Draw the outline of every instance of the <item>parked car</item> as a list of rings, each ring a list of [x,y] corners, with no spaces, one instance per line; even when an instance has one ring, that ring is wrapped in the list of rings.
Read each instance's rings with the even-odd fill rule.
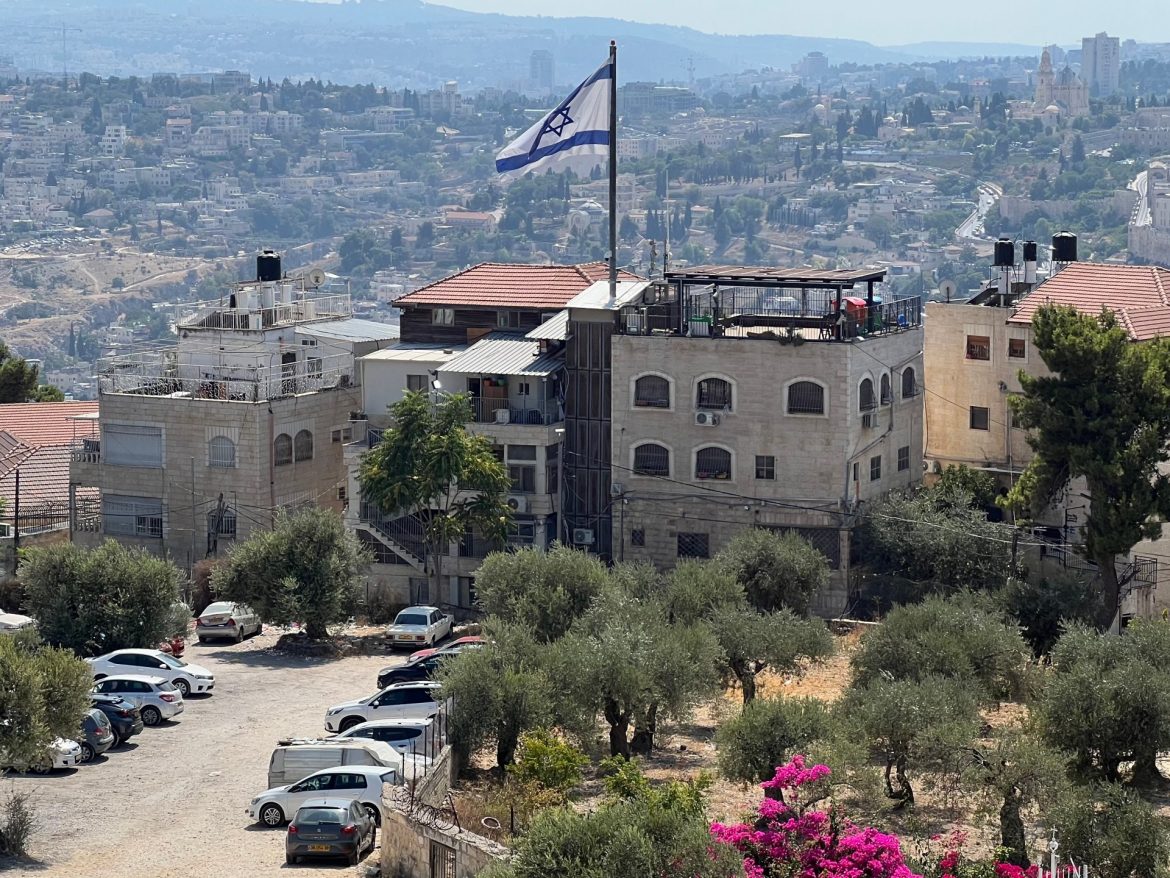
[[[46,773],[53,770],[63,769],[76,767],[81,762],[81,746],[75,741],[57,738],[52,743],[43,761],[28,766],[28,771],[36,773]],[[7,754],[0,754],[0,768],[17,768],[12,762],[8,760]]]
[[[425,719],[436,714],[441,706],[441,685],[436,681],[416,681],[392,685],[367,698],[338,704],[328,709],[325,719],[325,728],[331,732],[345,731],[360,723],[385,718]]]
[[[81,735],[77,740],[81,751],[81,762],[89,762],[112,747],[117,740],[111,725],[104,712],[95,708],[90,708],[83,716],[80,729]]]
[[[377,686],[380,691],[396,683],[430,680],[438,668],[441,660],[441,655],[434,655],[429,658],[413,664],[387,667],[380,670],[377,679]]]
[[[370,767],[399,769],[409,777],[425,773],[425,762],[416,763],[387,744],[366,739],[342,740],[330,739],[306,739],[282,740],[271,755],[268,773],[268,787],[274,787],[295,783],[319,771],[339,767]]]
[[[190,664],[158,650],[144,649],[124,649],[114,651],[99,657],[85,659],[91,666],[96,681],[113,674],[138,674],[164,678],[175,686],[184,698],[193,693],[210,693],[214,686],[214,675],[208,670],[196,664]]]
[[[12,634],[18,631],[35,626],[35,620],[30,617],[24,615],[12,613],[0,613],[0,634]]]
[[[440,609],[430,606],[415,606],[403,610],[396,616],[395,620],[387,629],[387,634],[393,647],[414,647],[420,645],[433,646],[440,640],[450,635],[453,622],[452,617],[443,613]]]
[[[457,654],[465,649],[472,648],[480,648],[486,643],[486,639],[478,635],[471,635],[458,638],[449,642],[440,648],[425,648],[411,653],[406,660],[407,666],[438,654]]]
[[[343,798],[317,798],[306,802],[296,813],[286,832],[286,864],[297,864],[302,857],[345,857],[349,865],[357,865],[364,854],[373,850],[375,842],[376,826],[364,808],[356,801]]]
[[[172,719],[184,711],[184,703],[181,691],[168,680],[160,677],[131,674],[121,674],[102,678],[96,683],[92,691],[99,694],[112,694],[117,695],[139,708],[141,719],[145,726],[155,726],[164,720]]]
[[[238,642],[251,635],[259,633],[262,629],[262,623],[258,615],[246,605],[225,601],[209,604],[197,618],[195,633],[200,643],[213,638],[221,638],[232,639]]]
[[[119,746],[130,738],[143,730],[144,724],[138,707],[116,694],[99,694],[91,691],[91,703],[93,707],[103,712],[109,721],[115,737],[114,747]]]
[[[435,757],[443,742],[436,725],[435,717],[426,719],[386,719],[360,723],[351,727],[330,740],[337,741],[356,739],[363,739],[385,743],[400,753],[415,755],[425,758]]]
[[[252,820],[265,826],[274,827],[288,822],[298,809],[311,799],[327,796],[343,796],[358,801],[378,826],[381,822],[380,805],[383,784],[400,784],[401,780],[397,769],[379,765],[348,765],[324,768],[290,784],[276,785],[252,798],[247,810]]]

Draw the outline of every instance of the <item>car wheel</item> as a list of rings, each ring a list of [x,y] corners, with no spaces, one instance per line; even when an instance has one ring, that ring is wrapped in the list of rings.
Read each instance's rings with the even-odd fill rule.
[[[197,641],[199,645],[203,645],[207,643],[208,642],[206,638],[201,636],[197,638]]]
[[[86,763],[91,762],[96,757],[96,753],[93,747],[87,742],[81,743],[81,754],[80,758],[81,762]]]
[[[358,865],[362,853],[360,845],[355,845],[354,849],[348,856],[348,863],[350,866],[354,866]]]
[[[358,717],[348,717],[342,721],[339,726],[339,731],[343,732],[347,731],[355,726],[360,724],[363,720]]]
[[[157,708],[153,706],[148,705],[141,710],[141,717],[145,726],[152,727],[158,725],[162,719],[161,714]]]
[[[178,679],[174,684],[183,698],[187,698],[191,692],[191,687],[188,681],[184,679]]]
[[[299,857],[295,855],[286,853],[286,865],[295,865],[299,863]]]
[[[276,827],[281,825],[285,819],[282,809],[277,805],[273,803],[268,803],[263,806],[259,813],[259,819],[262,824],[269,827]]]
[[[367,803],[363,805],[363,807],[369,816],[375,827],[380,826],[380,810],[372,804]]]

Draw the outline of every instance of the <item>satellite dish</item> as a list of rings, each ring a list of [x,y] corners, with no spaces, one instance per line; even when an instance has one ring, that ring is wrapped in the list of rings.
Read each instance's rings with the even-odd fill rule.
[[[313,268],[308,274],[308,282],[314,287],[320,287],[325,283],[326,275],[322,269],[318,268]]]
[[[939,283],[939,292],[949,301],[954,295],[956,293],[957,287],[954,281],[950,279],[946,279]]]

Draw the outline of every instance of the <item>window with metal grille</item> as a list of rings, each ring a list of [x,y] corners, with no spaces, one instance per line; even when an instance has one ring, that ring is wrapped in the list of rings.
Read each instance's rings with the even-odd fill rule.
[[[966,358],[972,360],[990,360],[990,337],[968,335],[966,338]]]
[[[448,846],[433,840],[430,843],[430,878],[456,878],[457,873],[456,864],[456,851]]]
[[[145,467],[163,467],[163,452],[162,429],[158,427],[111,423],[101,425],[102,438],[101,445],[103,463],[114,465]]]
[[[870,458],[870,480],[875,481],[880,480],[881,476],[882,463],[882,459],[881,455],[875,455]]]
[[[733,398],[732,385],[724,379],[712,377],[701,380],[698,384],[696,402],[697,408],[704,409],[731,410],[733,405]]]
[[[299,462],[313,459],[313,436],[311,432],[307,430],[301,430],[297,432],[294,441],[294,459]]]
[[[292,437],[287,434],[282,433],[275,437],[273,449],[274,465],[279,466],[293,463],[293,442]]]
[[[815,549],[825,556],[829,563],[831,569],[838,569],[840,565],[841,554],[840,549],[840,531],[835,528],[820,527],[816,528],[776,526],[767,526],[763,529],[769,530],[781,535],[786,534],[794,534],[807,542]]]
[[[695,467],[695,479],[731,479],[731,453],[724,449],[716,447],[706,447],[698,450],[696,454]]]
[[[637,379],[635,383],[635,394],[634,405],[638,407],[646,407],[669,408],[670,404],[670,382],[667,378],[656,375],[646,375]]]
[[[102,516],[104,533],[115,535],[161,538],[163,534],[163,511],[161,499],[109,494],[104,494],[102,500]]]
[[[973,430],[980,430],[985,431],[989,430],[990,420],[988,407],[972,406],[969,409],[969,427]]]
[[[1009,358],[1026,358],[1026,339],[1021,339],[1013,338],[1008,340],[1008,354]]]
[[[755,458],[755,478],[762,480],[775,480],[775,456],[769,455],[757,455]]]
[[[215,509],[207,514],[208,526],[208,533],[217,535],[221,537],[235,538],[237,534],[237,516],[234,509],[227,507],[221,512]]]
[[[892,401],[892,391],[890,378],[888,374],[882,374],[880,380],[880,401],[882,405],[889,405]]]
[[[873,410],[876,406],[874,394],[874,387],[872,379],[867,377],[862,380],[859,390],[859,410],[862,412],[868,412]]]
[[[788,386],[786,408],[787,414],[808,414],[823,415],[825,411],[825,392],[823,386],[811,381],[796,381]]]
[[[708,533],[681,532],[677,533],[677,558],[709,558],[709,537]]]
[[[407,380],[406,385],[407,390],[411,392],[425,392],[428,387],[428,376],[424,374],[408,374],[406,377]]]
[[[909,367],[904,369],[901,375],[901,384],[902,388],[901,393],[903,399],[911,398],[917,395],[918,391],[916,380],[916,374],[913,367]]]
[[[910,446],[901,446],[897,452],[897,468],[899,472],[908,470],[910,467]]]
[[[634,469],[637,474],[652,476],[668,477],[670,473],[670,453],[668,449],[661,445],[654,443],[645,443],[636,447],[634,451]]]
[[[208,445],[209,457],[208,464],[212,467],[234,468],[236,464],[236,444],[230,439],[223,436],[216,436],[211,439]]]
[[[645,547],[645,533],[644,529],[638,528],[631,531],[631,546],[636,547]]]

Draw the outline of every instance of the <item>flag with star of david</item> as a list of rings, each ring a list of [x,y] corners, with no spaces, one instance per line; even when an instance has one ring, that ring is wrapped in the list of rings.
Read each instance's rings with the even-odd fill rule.
[[[531,171],[539,172],[568,157],[583,155],[609,155],[610,95],[613,76],[613,66],[608,60],[590,77],[578,86],[554,109],[497,154],[496,169],[501,176],[519,177]]]

